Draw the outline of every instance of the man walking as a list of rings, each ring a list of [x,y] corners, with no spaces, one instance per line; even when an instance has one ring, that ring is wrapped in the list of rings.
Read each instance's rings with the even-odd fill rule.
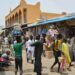
[[[40,40],[40,36],[38,36],[40,35],[36,36],[36,41],[32,44],[30,45],[35,47],[34,54],[35,59],[34,68],[34,72],[38,73],[37,74],[37,75],[41,75],[41,70],[42,66],[41,61],[41,57],[43,50],[43,44]]]
[[[58,34],[57,36],[57,40],[55,40],[53,44],[53,48],[54,56],[55,60],[52,66],[51,65],[51,70],[53,70],[53,68],[58,62],[58,73],[60,69],[60,64],[58,58],[59,57],[61,56],[61,48],[62,38],[63,38],[61,34]]]
[[[15,66],[16,72],[15,70],[15,75],[17,75],[18,70],[18,66],[20,70],[20,75],[22,75],[22,47],[24,43],[21,43],[21,38],[22,37],[18,36],[16,38],[17,43],[15,43],[13,47],[15,52]]]

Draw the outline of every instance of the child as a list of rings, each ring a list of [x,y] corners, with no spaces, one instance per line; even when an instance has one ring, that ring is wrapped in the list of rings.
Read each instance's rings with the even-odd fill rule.
[[[60,68],[60,73],[64,73],[63,72],[66,68],[66,61],[64,53],[62,51],[61,56],[60,58],[59,56]]]

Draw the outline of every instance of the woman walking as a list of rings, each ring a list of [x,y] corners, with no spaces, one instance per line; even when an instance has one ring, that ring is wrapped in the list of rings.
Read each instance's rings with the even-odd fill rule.
[[[69,48],[67,44],[67,40],[65,38],[62,43],[62,52],[64,53],[66,60],[66,64],[68,65],[68,69],[70,72],[71,69],[70,68],[71,60],[69,52]]]

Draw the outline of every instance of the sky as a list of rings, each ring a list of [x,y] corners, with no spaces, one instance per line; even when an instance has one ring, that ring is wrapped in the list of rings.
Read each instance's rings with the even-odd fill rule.
[[[25,1],[29,4],[33,4],[31,5],[35,4],[40,1],[41,6],[40,9],[44,12],[57,13],[67,12],[68,13],[75,13],[75,0],[27,0]],[[20,0],[0,0],[0,26],[4,27],[5,25],[5,17],[9,12],[11,7],[11,10],[15,8],[20,2]]]

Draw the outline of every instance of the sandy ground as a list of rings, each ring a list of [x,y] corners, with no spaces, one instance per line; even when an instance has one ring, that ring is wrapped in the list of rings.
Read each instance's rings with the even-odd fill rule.
[[[52,64],[54,60],[55,59],[50,59],[42,57],[42,66],[43,68],[42,75],[61,75],[60,73],[57,73],[57,64],[55,67],[55,72],[50,72],[50,67]],[[35,75],[37,74],[33,72],[33,68],[34,68],[33,64],[27,63],[26,58],[26,53],[23,49],[23,75]],[[1,72],[0,70],[0,75],[15,75],[14,70],[15,69],[11,70],[10,68],[10,71],[5,71]],[[71,67],[72,71],[69,72],[68,70],[67,73],[63,74],[62,75],[75,75],[75,68],[73,67]],[[19,73],[17,74],[19,75]]]

